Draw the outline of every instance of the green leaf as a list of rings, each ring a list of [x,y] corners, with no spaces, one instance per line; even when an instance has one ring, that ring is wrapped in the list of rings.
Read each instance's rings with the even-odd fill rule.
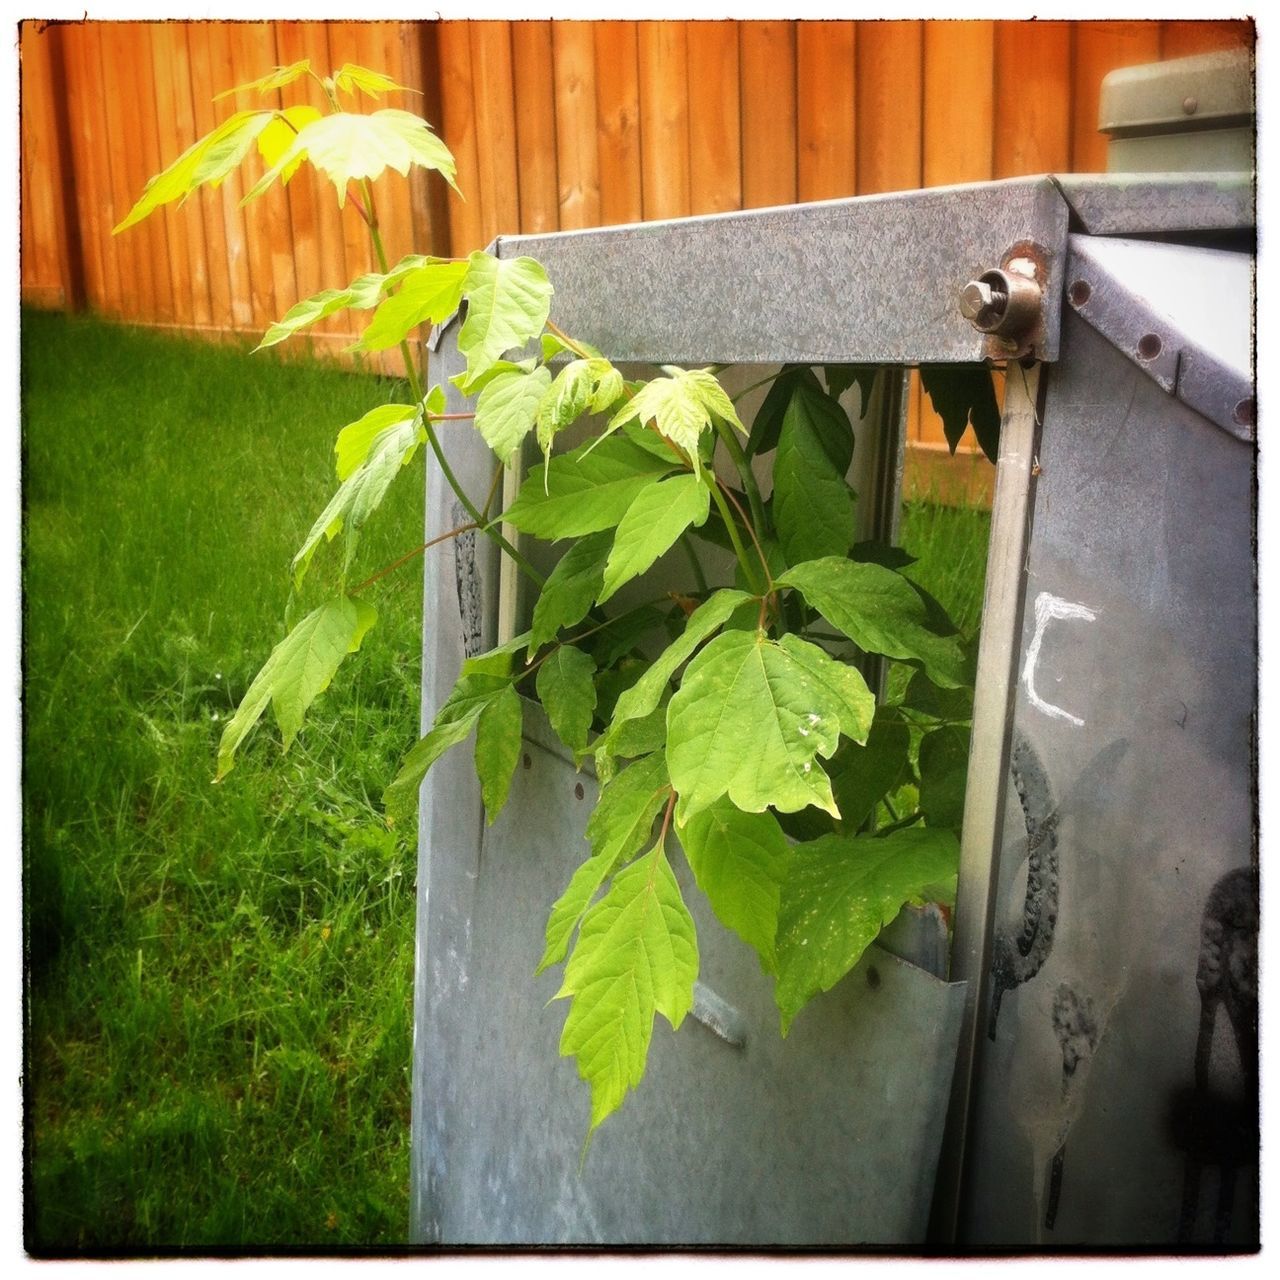
[[[599,668],[608,667],[623,657],[632,654],[643,638],[666,622],[669,615],[650,605],[643,605],[620,614],[601,626],[588,640],[588,646]]]
[[[591,1084],[591,1132],[615,1110],[643,1076],[655,1012],[660,1012],[677,1029],[691,1007],[699,963],[694,926],[660,844],[646,857],[617,873],[608,894],[585,915],[558,997],[573,997],[560,1042],[561,1055],[576,1057],[579,1075]]]
[[[425,120],[402,110],[385,109],[367,115],[338,112],[323,117],[304,127],[284,154],[244,198],[244,204],[264,193],[290,164],[299,159],[307,159],[335,183],[340,208],[344,205],[349,182],[377,178],[389,167],[406,176],[413,164],[439,172],[454,187],[455,161],[445,144],[433,133]]]
[[[772,507],[775,526],[787,560],[793,564],[827,555],[845,556],[854,540],[854,496],[845,477],[852,456],[853,434],[847,415],[837,402],[802,382],[797,382],[784,415],[775,463]]]
[[[308,124],[321,117],[321,112],[308,105],[302,104],[285,108],[274,115],[258,136],[257,143],[259,152],[268,166],[273,166],[291,145],[294,137]],[[300,157],[282,169],[282,183],[287,184],[301,163]]]
[[[622,395],[624,384],[621,374],[605,358],[575,359],[561,369],[538,407],[537,418],[538,440],[544,456],[549,458],[553,437],[574,422],[584,411],[604,412]]]
[[[859,409],[859,417],[865,417],[874,387],[878,366],[872,365],[861,365],[840,364],[824,366],[828,394],[833,398],[838,399],[854,384],[858,385],[860,394]]]
[[[683,473],[669,479],[657,481],[639,491],[618,524],[617,531],[605,570],[603,588],[598,600],[603,603],[628,581],[648,570],[655,561],[674,544],[690,525],[701,525],[708,517],[710,506],[710,490],[698,474]]]
[[[749,458],[772,451],[777,445],[785,412],[797,385],[804,385],[819,393],[823,389],[812,369],[807,366],[790,364],[783,366],[757,411],[745,449]]]
[[[721,922],[757,952],[763,969],[771,974],[775,968],[775,941],[780,893],[788,861],[789,843],[772,813],[745,813],[723,798],[689,820],[677,833],[697,882]]]
[[[962,825],[966,790],[970,735],[969,729],[955,726],[945,726],[925,734],[920,743],[918,761],[920,779],[919,804],[928,826],[952,829],[958,833]]]
[[[953,455],[967,426],[972,423],[977,440],[987,458],[994,464],[998,458],[1000,428],[1000,410],[996,399],[991,371],[980,365],[921,365],[920,370],[921,382],[931,399],[935,410],[943,420],[944,432]]]
[[[465,397],[475,396],[497,377],[509,373],[531,373],[537,365],[537,357],[529,357],[520,361],[498,360],[474,376],[464,372],[452,376],[449,380]]]
[[[598,745],[606,754],[610,754],[624,722],[648,716],[658,705],[675,670],[689,659],[698,645],[724,624],[735,610],[754,598],[745,592],[725,589],[716,592],[689,617],[682,633],[648,668],[643,676],[618,699],[609,729]]]
[[[815,995],[832,987],[851,970],[883,927],[894,919],[904,904],[925,898],[938,887],[954,881],[960,849],[952,832],[916,829],[904,829],[885,837],[828,837],[793,847],[789,870],[781,891],[777,936],[778,978],[775,991],[784,1036],[797,1013]]]
[[[468,376],[474,378],[511,348],[521,347],[539,335],[548,317],[553,290],[543,267],[533,258],[499,259],[488,253],[477,251],[470,255],[463,290],[468,304],[466,318],[458,335],[458,350],[466,359]]]
[[[441,324],[456,312],[461,303],[463,281],[467,271],[466,263],[432,259],[403,278],[399,290],[381,303],[353,350],[377,351],[396,346],[421,324]]]
[[[346,63],[334,75],[334,84],[337,89],[354,94],[358,89],[376,100],[382,92],[392,91],[420,92],[397,83],[384,74],[354,64]]]
[[[287,751],[302,724],[307,708],[327,687],[344,657],[357,649],[377,614],[369,604],[344,596],[327,602],[302,619],[271,653],[224,730],[219,747],[217,774],[219,780],[233,768],[236,749],[271,703],[283,738],[283,750]]]
[[[547,540],[584,535],[617,526],[640,491],[680,465],[674,458],[663,461],[621,437],[602,441],[592,449],[593,442],[534,467],[503,518],[522,531]]]
[[[218,93],[212,101],[217,101],[236,94],[255,91],[262,94],[281,88],[295,81],[310,72],[310,59],[304,59],[285,66],[278,66],[261,78],[241,84]]]
[[[464,671],[435,717],[431,728],[407,754],[395,778],[384,793],[384,804],[389,818],[396,821],[411,817],[415,810],[419,787],[432,765],[451,747],[467,738],[486,707],[512,688],[511,675],[481,670],[467,671],[464,665]]]
[[[345,481],[367,458],[374,440],[386,429],[413,418],[418,411],[416,406],[401,404],[387,404],[375,408],[356,421],[345,426],[340,431],[335,444],[336,472],[339,481]]]
[[[270,111],[242,111],[234,114],[190,147],[169,166],[148,181],[141,196],[128,214],[112,231],[113,236],[139,222],[160,206],[183,198],[205,183],[217,186],[227,174],[241,162],[257,137],[266,127],[275,113]]]
[[[509,465],[524,439],[533,427],[539,405],[551,382],[551,373],[542,365],[529,372],[502,372],[485,385],[476,402],[475,427],[503,464]]]
[[[506,803],[512,778],[521,754],[523,714],[522,702],[511,683],[482,708],[477,718],[474,756],[477,773],[481,783],[482,796],[487,822],[491,825]]]
[[[834,754],[842,730],[851,737],[866,738],[875,702],[858,672],[828,656],[823,650],[790,634],[776,643],[757,631],[729,631],[711,641],[690,664],[668,708],[667,767],[678,795],[677,820],[682,824],[726,794],[744,812],[761,812],[767,807],[790,813],[814,804],[839,818],[827,776],[816,762]]]
[[[536,972],[540,973],[564,959],[572,933],[601,885],[619,864],[634,856],[648,842],[655,819],[669,798],[670,790],[664,758],[660,753],[635,762],[604,786],[585,831],[593,854],[577,868],[566,890],[552,907],[546,928],[544,952]]]
[[[595,663],[588,655],[571,645],[559,645],[539,666],[536,678],[536,691],[553,729],[561,740],[576,756],[585,750],[596,703],[596,692],[594,683]]]
[[[699,438],[704,430],[711,426],[713,413],[746,434],[731,401],[710,370],[671,370],[668,376],[649,381],[616,413],[605,429],[609,433],[635,419],[643,424],[653,421],[658,431],[684,452],[693,462],[697,457]]]
[[[973,709],[973,692],[970,688],[943,689],[934,684],[923,670],[916,670],[912,677],[902,698],[903,705],[940,720],[971,721]]]
[[[344,573],[351,564],[363,526],[380,504],[396,475],[412,458],[425,436],[417,410],[413,416],[383,429],[371,440],[366,457],[342,483],[312,527],[291,565],[296,586],[301,584],[315,550],[322,538],[331,539],[345,529]]]
[[[408,255],[386,274],[366,273],[355,279],[347,288],[339,290],[325,290],[295,304],[282,319],[269,328],[256,350],[272,346],[320,320],[347,308],[368,309],[377,305],[386,292],[412,271],[432,260],[422,255]]]
[[[581,538],[570,546],[547,578],[534,605],[528,652],[530,657],[544,644],[555,638],[560,628],[579,622],[590,609],[603,585],[604,571],[614,536],[608,529]]]
[[[931,679],[947,688],[966,684],[966,659],[955,636],[940,636],[927,626],[927,607],[912,585],[901,575],[879,565],[828,557],[796,565],[776,579],[776,585],[798,589],[808,603],[866,652],[922,662]]]

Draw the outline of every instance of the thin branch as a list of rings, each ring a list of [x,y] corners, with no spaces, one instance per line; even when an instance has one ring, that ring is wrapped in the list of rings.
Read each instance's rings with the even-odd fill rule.
[[[472,521],[456,527],[426,542],[392,562],[352,589],[349,594],[358,593],[432,547],[466,532],[482,527],[476,522]]]

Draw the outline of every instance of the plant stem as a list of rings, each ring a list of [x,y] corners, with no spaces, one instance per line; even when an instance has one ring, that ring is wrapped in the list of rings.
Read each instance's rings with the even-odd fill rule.
[[[736,405],[738,401],[742,399],[752,391],[770,382],[774,381],[784,372],[780,369],[778,371],[752,383],[732,397],[731,401]]]
[[[527,577],[540,587],[546,580],[518,549],[504,537],[499,529],[488,523],[462,487],[447,459],[429,418],[424,415],[423,423],[428,443],[447,482],[466,512],[479,527],[506,552]],[[371,240],[380,269],[384,275],[389,271],[389,264],[377,222],[371,183],[366,177],[362,182],[369,213],[368,221]],[[412,392],[417,403],[422,403],[424,396],[422,384],[407,339],[402,339],[399,346]],[[424,355],[424,375],[426,371],[426,359]]]
[[[569,349],[581,358],[586,359],[592,358],[588,352],[558,326],[548,318],[545,324],[546,329],[559,339]]]
[[[747,578],[756,594],[762,594],[763,590],[758,582],[755,564],[748,556],[737,530],[736,523],[722,495],[719,483],[701,467],[699,462],[699,470],[705,483],[709,486],[712,497],[724,522],[738,560]]]
[[[898,830],[911,826],[924,818],[924,814],[920,809],[913,813],[874,832],[873,836],[878,838],[888,835]]]
[[[708,584],[703,570],[689,535],[685,533],[680,540],[689,560],[697,588],[700,594],[705,595],[708,591]]]
[[[737,469],[749,501],[753,523],[762,532],[770,532],[757,482],[749,462],[731,426],[717,417],[714,421],[715,429]]]
[[[467,522],[433,538],[395,560],[350,590],[348,594],[356,594],[394,571],[433,546],[467,532],[482,527],[473,522]]]
[[[769,566],[767,560],[752,524],[731,490],[726,486],[719,484],[742,520],[750,536],[764,573],[768,591],[773,591],[773,583]]]

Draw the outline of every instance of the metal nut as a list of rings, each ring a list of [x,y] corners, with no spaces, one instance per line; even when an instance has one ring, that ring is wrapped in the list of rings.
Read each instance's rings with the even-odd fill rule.
[[[1041,290],[1034,278],[1013,271],[991,270],[962,287],[959,302],[961,314],[982,332],[994,334],[1007,339],[1015,338],[1029,330],[1039,316],[1040,310]]]

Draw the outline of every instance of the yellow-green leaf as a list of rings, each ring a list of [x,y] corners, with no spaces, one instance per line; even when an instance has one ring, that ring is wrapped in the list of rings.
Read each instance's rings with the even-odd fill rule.
[[[381,303],[354,349],[376,351],[395,346],[422,323],[439,324],[452,315],[461,304],[463,281],[468,269],[467,263],[430,258],[424,265],[405,275],[398,291]]]
[[[213,100],[217,101],[242,92],[256,92],[263,94],[287,85],[310,72],[310,59],[303,59],[286,66],[277,66],[265,75],[255,80],[244,83],[218,93]]]
[[[302,129],[313,121],[321,118],[321,112],[305,103],[284,108],[281,112],[275,113],[259,135],[257,141],[258,149],[267,166],[274,166],[291,146],[294,139]],[[281,173],[281,181],[286,185],[302,162],[300,156],[285,166]]]
[[[466,358],[468,376],[473,379],[512,348],[520,347],[540,334],[548,316],[553,289],[541,264],[531,258],[499,259],[488,253],[477,251],[470,255],[463,291],[468,303],[467,315],[458,336],[458,350]]]
[[[333,76],[335,87],[347,93],[355,93],[358,89],[376,100],[382,92],[392,91],[421,92],[399,84],[384,74],[347,62]]]

